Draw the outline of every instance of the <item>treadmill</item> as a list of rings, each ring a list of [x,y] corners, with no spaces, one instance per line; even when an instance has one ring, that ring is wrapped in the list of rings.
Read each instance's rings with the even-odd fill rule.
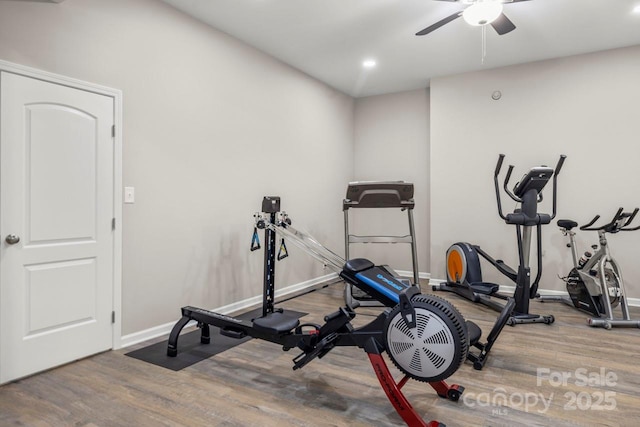
[[[403,181],[358,181],[349,183],[343,203],[345,239],[345,259],[350,260],[350,244],[379,243],[409,243],[411,248],[413,269],[413,285],[419,286],[419,275],[413,214],[415,203],[413,198],[414,192],[414,184]],[[349,230],[349,210],[354,209],[379,209],[382,208],[393,208],[406,211],[408,216],[409,234],[405,235],[367,235],[363,236],[351,234]],[[346,305],[353,306],[354,301],[363,306],[379,306],[380,304],[348,283],[345,287],[344,296]],[[399,276],[392,269],[386,267],[393,276]]]

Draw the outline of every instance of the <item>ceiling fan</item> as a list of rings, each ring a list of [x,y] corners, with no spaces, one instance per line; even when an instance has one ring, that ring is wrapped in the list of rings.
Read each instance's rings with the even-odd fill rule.
[[[503,35],[512,31],[517,27],[502,12],[503,4],[519,2],[530,0],[434,0],[439,1],[457,2],[468,5],[466,8],[439,21],[420,31],[415,35],[419,36],[426,35],[452,21],[462,16],[469,24],[476,26],[491,25],[499,35]]]

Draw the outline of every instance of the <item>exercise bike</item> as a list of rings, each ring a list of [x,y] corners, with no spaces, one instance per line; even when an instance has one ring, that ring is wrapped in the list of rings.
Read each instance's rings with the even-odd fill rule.
[[[519,265],[516,271],[501,260],[494,259],[479,246],[463,242],[456,243],[449,248],[446,255],[447,267],[447,283],[433,286],[433,290],[453,292],[473,302],[480,303],[500,312],[499,321],[506,317],[506,324],[513,326],[517,324],[534,323],[552,324],[554,320],[553,315],[542,315],[529,313],[529,301],[537,296],[537,291],[542,272],[542,225],[549,224],[556,214],[557,198],[557,180],[566,156],[561,154],[555,169],[546,166],[532,167],[517,184],[511,192],[508,187],[514,166],[510,165],[504,180],[503,191],[520,206],[511,213],[504,214],[502,210],[500,186],[498,178],[505,155],[500,153],[494,173],[494,185],[499,216],[508,224],[516,226],[516,230]],[[480,255],[502,274],[515,283],[514,303],[510,302],[511,297],[499,294],[499,284],[483,282],[480,263]],[[538,213],[537,206],[542,200],[542,190],[553,177],[552,214]],[[537,275],[531,283],[531,271],[529,263],[531,247],[531,234],[534,226],[537,234]],[[505,306],[494,298],[508,301]]]
[[[593,226],[601,215],[596,215],[591,221],[579,228],[584,231],[598,231],[599,245],[592,245],[593,253],[586,251],[579,259],[573,228],[578,226],[577,222],[566,219],[558,220],[557,224],[564,235],[569,237],[568,247],[571,248],[572,258],[574,266],[566,277],[560,277],[565,282],[569,297],[559,296],[541,296],[540,301],[560,301],[589,314],[594,317],[588,318],[588,325],[610,329],[615,326],[622,327],[640,327],[640,320],[631,320],[620,267],[616,260],[612,257],[606,237],[607,233],[613,234],[623,231],[634,231],[640,229],[640,226],[629,227],[639,211],[637,207],[632,213],[626,212],[620,207],[611,221],[601,226]],[[622,318],[615,318],[613,311],[619,306],[622,313]]]
[[[410,379],[429,383],[439,396],[454,401],[458,401],[465,388],[455,384],[449,385],[444,380],[452,375],[464,361],[468,351],[469,339],[465,320],[452,305],[442,298],[420,294],[419,288],[398,280],[384,268],[364,259],[344,260],[320,244],[311,236],[293,227],[287,214],[280,211],[280,197],[264,197],[261,212],[255,215],[256,221],[251,249],[259,249],[259,243],[255,237],[258,229],[265,229],[264,284],[262,316],[247,321],[200,308],[186,306],[181,309],[182,316],[172,329],[168,340],[167,355],[173,357],[178,355],[178,341],[181,330],[193,320],[201,330],[201,343],[209,345],[211,338],[209,325],[218,327],[222,335],[238,339],[248,336],[279,344],[286,351],[297,348],[302,352],[293,359],[293,370],[300,369],[316,358],[321,358],[338,346],[358,347],[364,350],[385,393],[399,415],[411,427],[441,427],[445,425],[434,420],[427,423],[419,416],[400,389]],[[288,239],[328,266],[338,270],[341,278],[381,303],[386,309],[366,325],[356,328],[350,323],[356,316],[355,307],[347,305],[324,317],[324,324],[301,323],[298,318],[274,307],[274,284],[276,253],[276,233]],[[384,351],[405,377],[396,383],[383,357]]]

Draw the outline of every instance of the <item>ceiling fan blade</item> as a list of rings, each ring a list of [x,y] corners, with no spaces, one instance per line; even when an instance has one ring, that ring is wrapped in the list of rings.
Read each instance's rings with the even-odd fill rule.
[[[512,31],[517,28],[512,21],[508,19],[503,12],[498,18],[491,22],[491,25],[499,35],[503,35]]]
[[[425,35],[433,31],[454,20],[462,16],[462,11],[460,11],[447,17],[424,29],[415,34],[418,36],[420,36]]]
[[[526,1],[531,1],[529,0],[512,0],[506,3],[512,3]]]

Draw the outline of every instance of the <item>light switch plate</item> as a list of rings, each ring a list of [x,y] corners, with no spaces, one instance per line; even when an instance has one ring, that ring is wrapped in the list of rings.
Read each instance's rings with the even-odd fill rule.
[[[124,190],[124,203],[131,203],[131,204],[135,202],[135,188],[133,187],[125,187]]]

